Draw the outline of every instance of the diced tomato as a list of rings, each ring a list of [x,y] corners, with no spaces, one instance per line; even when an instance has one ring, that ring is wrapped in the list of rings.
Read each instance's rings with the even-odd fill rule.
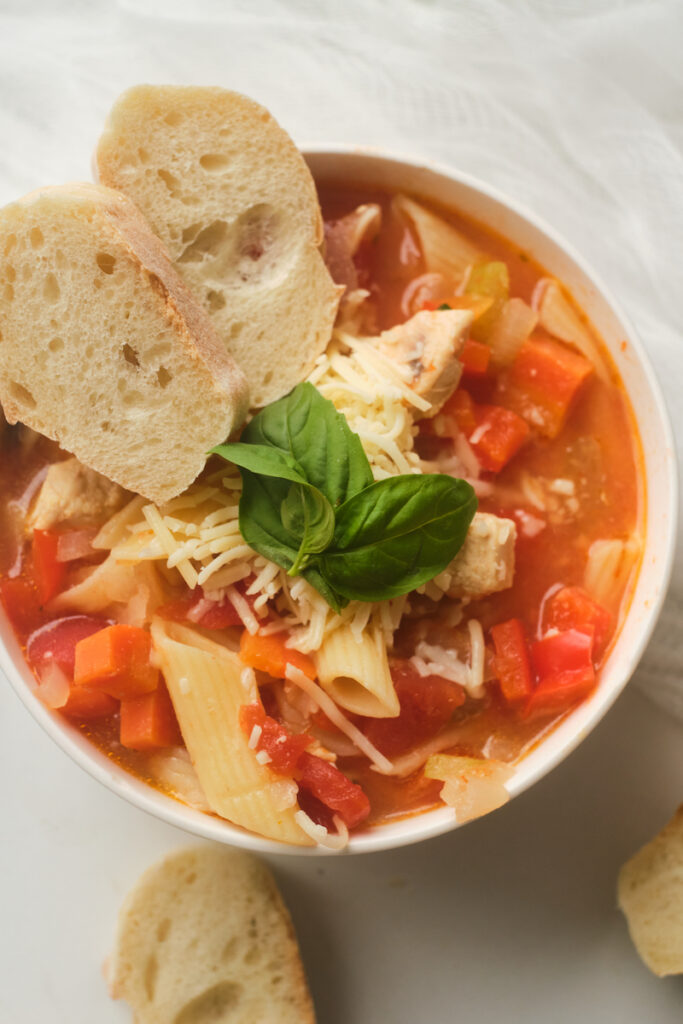
[[[425,300],[421,306],[421,311],[435,311],[438,309],[439,305],[435,300]]]
[[[447,432],[454,436],[458,431],[468,437],[473,432],[477,425],[474,402],[468,392],[462,389],[458,389],[451,396],[442,408],[440,415],[445,421],[449,428]]]
[[[463,688],[455,683],[435,675],[421,677],[410,661],[395,660],[391,663],[391,672],[400,705],[400,714],[397,718],[374,719],[364,719],[362,728],[364,733],[377,748],[388,757],[400,755],[436,735],[450,719],[455,709],[464,704],[466,694]]]
[[[348,828],[353,828],[367,818],[370,812],[370,803],[362,788],[349,779],[335,766],[314,755],[303,753],[300,760],[300,787],[310,793],[342,818]]]
[[[300,809],[304,811],[315,823],[324,827],[331,833],[336,832],[334,821],[334,811],[328,807],[308,790],[300,788],[297,797],[297,801]]]
[[[70,717],[87,720],[106,717],[115,713],[119,706],[118,700],[103,692],[90,689],[84,686],[75,686],[71,684],[69,692],[69,696],[66,703],[60,710]]]
[[[518,414],[547,437],[556,437],[564,423],[571,404],[582,385],[593,372],[593,366],[587,359],[561,343],[552,340],[535,338],[525,341],[510,369],[501,377],[498,388],[498,396],[504,405]]]
[[[69,677],[73,679],[75,660],[75,647],[79,641],[103,629],[109,624],[106,620],[86,615],[73,615],[54,620],[34,631],[28,639],[26,651],[27,657],[33,666],[37,668],[49,661],[55,662]]]
[[[75,655],[74,682],[77,686],[84,685],[101,691],[121,700],[141,696],[156,689],[159,683],[159,671],[150,664],[151,635],[144,629],[124,624],[115,624],[81,640],[76,644]]]
[[[35,529],[33,535],[33,563],[36,582],[41,599],[45,603],[57,594],[62,586],[66,577],[67,568],[65,563],[58,560],[59,532],[52,530],[41,530]]]
[[[522,622],[516,618],[493,626],[491,632],[495,653],[495,669],[502,695],[508,704],[518,705],[529,697],[533,689],[532,674],[524,628]]]
[[[253,703],[240,708],[240,725],[244,733],[250,737],[254,727],[258,726],[262,729],[255,749],[265,751],[271,759],[267,766],[280,774],[291,776],[295,770],[303,753],[312,741],[308,734],[293,734],[273,718],[267,715],[260,704]]]
[[[491,356],[491,350],[488,345],[471,339],[467,339],[459,356],[460,361],[463,365],[463,372],[475,376],[482,376],[487,373]]]
[[[171,699],[164,683],[160,683],[154,691],[135,697],[122,700],[120,707],[120,743],[126,748],[142,751],[146,751],[175,745],[180,743],[182,739],[180,730]]]
[[[531,645],[531,660],[539,682],[525,705],[525,715],[543,714],[567,709],[594,690],[596,676],[592,660],[593,634],[571,629],[553,635],[547,636]]]
[[[471,446],[484,469],[491,472],[499,472],[520,449],[529,436],[530,428],[523,418],[507,409],[493,405],[481,405],[476,408],[475,414],[477,426],[469,438]]]
[[[184,596],[162,606],[158,610],[159,617],[176,622],[184,622],[189,621],[203,628],[218,630],[243,624],[231,601],[226,597],[219,602],[207,601],[201,588],[189,592]]]
[[[593,634],[594,640],[593,655],[598,658],[604,651],[608,641],[612,617],[610,612],[591,598],[583,589],[577,586],[563,588],[553,595],[546,605],[546,625],[561,630],[572,629]]]
[[[24,577],[0,580],[0,599],[10,621],[20,636],[24,637],[29,634],[45,621],[46,614],[43,610],[41,598],[35,585],[32,581]]]
[[[264,672],[275,678],[284,679],[286,666],[289,662],[313,680],[316,676],[316,669],[312,660],[304,654],[286,646],[287,634],[253,635],[244,629],[240,642],[240,658],[247,665]]]

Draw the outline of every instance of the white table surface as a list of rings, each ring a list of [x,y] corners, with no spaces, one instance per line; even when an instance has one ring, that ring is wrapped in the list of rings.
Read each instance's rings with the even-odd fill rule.
[[[657,981],[636,958],[614,896],[618,866],[669,817],[683,794],[683,732],[631,687],[579,750],[535,787],[492,816],[420,846],[382,854],[331,859],[269,858],[294,919],[321,1024],[447,1024],[518,1024],[597,1024],[680,1024],[683,1012],[683,977]],[[0,743],[3,790],[0,856],[0,1023],[11,1024],[121,1024],[131,1019],[127,1007],[109,1001],[99,969],[111,943],[117,910],[127,889],[156,857],[189,841],[186,835],[151,818],[117,798],[74,765],[41,730],[7,686],[0,691]]]
[[[547,216],[594,263],[629,309],[656,364],[678,428],[683,424],[680,400],[683,230],[683,111],[681,107],[683,8],[678,0],[394,0],[32,0],[0,0],[0,203],[43,184],[87,176],[89,155],[107,110],[120,89],[140,81],[214,83],[242,90],[267,104],[298,141],[370,143],[442,159],[479,175]],[[683,978],[656,980],[637,959],[614,902],[617,867],[665,822],[683,797],[683,731],[631,688],[576,753],[537,786],[492,817],[419,847],[363,858],[271,859],[299,933],[321,1024],[499,1024],[680,1024],[683,1017]],[[125,1024],[131,1014],[108,999],[100,973],[123,895],[150,862],[189,838],[126,805],[84,774],[46,737],[0,678],[0,1024]],[[656,645],[663,652],[681,631],[675,614]],[[683,590],[683,557],[674,587]],[[683,659],[662,662],[670,675]]]

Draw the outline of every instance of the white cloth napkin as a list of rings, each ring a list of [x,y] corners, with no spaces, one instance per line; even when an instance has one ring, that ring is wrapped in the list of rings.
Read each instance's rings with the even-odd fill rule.
[[[238,89],[265,103],[299,143],[346,142],[374,145],[443,160],[475,174],[521,200],[556,226],[593,264],[629,312],[649,352],[665,392],[677,436],[683,432],[682,370],[683,280],[683,4],[675,0],[303,0],[0,0],[0,202],[4,203],[36,186],[89,177],[89,156],[111,102],[124,87],[142,81],[215,84]],[[638,685],[683,718],[683,566],[680,550],[667,609],[637,676]]]

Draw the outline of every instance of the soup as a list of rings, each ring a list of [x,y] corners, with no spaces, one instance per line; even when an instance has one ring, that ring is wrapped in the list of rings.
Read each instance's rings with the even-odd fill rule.
[[[36,694],[122,766],[184,802],[281,841],[342,846],[349,831],[447,803],[461,822],[501,805],[516,761],[595,689],[625,606],[640,554],[641,500],[636,432],[627,400],[604,346],[569,295],[528,254],[461,214],[434,208],[420,199],[339,185],[320,190],[330,272],[345,289],[333,338],[308,379],[317,397],[340,412],[361,446],[375,482],[420,475],[463,481],[478,503],[461,548],[445,568],[409,591],[378,599],[370,578],[359,582],[370,597],[331,604],[322,591],[246,544],[238,506],[243,479],[235,464],[216,455],[189,490],[160,509],[107,483],[46,440],[21,428],[5,431],[0,469],[0,595],[36,678]]]

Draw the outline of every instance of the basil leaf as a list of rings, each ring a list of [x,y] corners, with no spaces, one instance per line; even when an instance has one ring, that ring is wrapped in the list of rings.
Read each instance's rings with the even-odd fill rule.
[[[292,457],[281,450],[267,445],[234,442],[221,445],[211,449],[211,454],[217,454],[241,468],[247,469],[254,473],[266,476],[279,478],[306,485],[308,482]]]
[[[349,601],[348,599],[335,591],[319,570],[317,562],[305,569],[301,575],[305,578],[308,583],[316,589],[336,613],[340,613],[342,609],[348,605]]]
[[[307,482],[320,490],[334,508],[339,506],[350,497],[372,484],[373,478],[369,463],[358,436],[350,428],[344,416],[337,412],[332,402],[322,397],[314,386],[307,382],[296,386],[288,395],[261,410],[242,432],[242,442],[250,446],[269,446],[292,458]]]
[[[315,488],[308,485],[295,484],[290,486],[286,497],[281,504],[280,513],[282,523],[286,530],[295,538],[301,538],[296,560],[289,570],[289,575],[298,575],[310,559],[308,556],[325,550],[332,540],[335,527],[335,518],[333,509],[328,500]]]
[[[241,469],[242,483],[242,492],[239,504],[239,528],[245,542],[257,552],[288,571],[295,562],[300,545],[300,541],[293,537],[283,525],[280,512],[282,504],[285,500],[291,486],[288,481],[256,474],[246,469]]]
[[[405,594],[431,579],[445,569],[461,547],[477,507],[477,500],[472,487],[464,481],[439,474],[394,476],[375,483],[350,499],[336,512],[336,526],[333,546],[320,557],[319,567],[327,582],[336,592],[350,599],[366,601],[380,601]]]

